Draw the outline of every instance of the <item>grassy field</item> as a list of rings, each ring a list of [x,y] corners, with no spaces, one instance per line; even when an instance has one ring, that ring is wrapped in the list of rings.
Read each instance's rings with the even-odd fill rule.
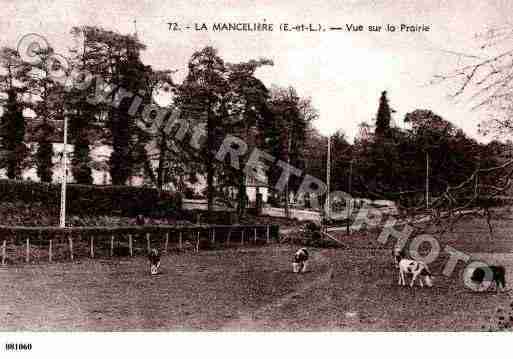
[[[347,249],[312,249],[313,256],[308,273],[299,275],[292,273],[290,261],[295,247],[275,245],[260,247],[205,251],[163,256],[161,275],[149,276],[148,263],[144,257],[103,259],[36,265],[15,265],[0,268],[0,329],[5,330],[131,330],[237,330],[366,331],[440,331],[483,330],[483,325],[488,326],[499,307],[507,307],[511,301],[510,293],[473,292],[465,287],[461,278],[462,265],[449,278],[439,274],[448,256],[443,255],[431,266],[436,276],[434,288],[402,287],[397,286],[397,274],[390,257],[391,242],[384,246],[376,243],[377,233],[349,237],[340,234],[339,239],[347,244]],[[513,277],[513,242],[510,238],[511,220],[502,218],[496,225],[497,231],[493,239],[488,238],[485,222],[477,220],[462,222],[455,230],[442,239],[442,247],[447,244],[476,258],[506,265],[508,279]]]

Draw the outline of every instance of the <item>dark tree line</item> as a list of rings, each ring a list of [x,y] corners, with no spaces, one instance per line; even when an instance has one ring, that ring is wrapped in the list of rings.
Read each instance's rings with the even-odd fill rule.
[[[54,50],[40,49],[38,62],[30,65],[23,62],[15,50],[4,47],[0,53],[0,99],[3,112],[1,119],[1,167],[6,169],[8,178],[20,178],[23,169],[35,165],[40,181],[51,182],[53,171],[53,140],[60,135],[64,118],[69,120],[69,142],[75,146],[71,158],[71,171],[76,182],[87,185],[93,183],[92,170],[101,166],[91,157],[91,149],[104,144],[112,149],[107,163],[113,185],[128,185],[132,176],[141,175],[146,182],[160,189],[170,185],[180,192],[186,192],[188,184],[205,177],[208,208],[212,210],[216,200],[227,202],[226,193],[230,187],[238,190],[237,206],[239,215],[243,216],[247,205],[246,188],[248,177],[243,165],[254,146],[265,151],[279,161],[320,179],[325,179],[327,138],[319,134],[313,126],[319,115],[309,99],[301,98],[293,87],[266,87],[255,74],[260,67],[273,65],[270,59],[253,59],[239,63],[227,63],[214,47],[206,47],[193,53],[188,63],[187,74],[181,85],[172,81],[173,70],[157,70],[143,63],[140,54],[146,47],[136,36],[122,34],[95,27],[72,28],[72,35],[82,40],[79,46],[71,50],[67,60],[70,65],[65,71],[87,74],[81,80],[89,86],[75,86],[70,90],[49,75],[59,65],[52,61]],[[466,136],[462,131],[430,110],[417,110],[407,114],[404,121],[410,128],[404,129],[392,126],[393,110],[389,103],[388,94],[384,91],[379,99],[376,115],[371,124],[362,124],[360,134],[351,145],[341,130],[331,137],[331,189],[346,191],[359,196],[380,198],[419,197],[424,192],[427,176],[433,198],[439,196],[447,187],[465,179],[477,168],[496,164],[496,156],[491,149]],[[284,168],[275,165],[265,172],[271,192],[271,200],[288,208],[290,194],[297,194],[302,176],[291,176],[285,188],[273,190]],[[228,162],[216,161],[216,153],[227,135],[235,135],[248,145],[248,151],[241,156],[241,165],[236,169]],[[171,126],[177,118],[191,120],[188,131],[181,137],[176,135],[179,128]],[[156,98],[163,93],[173,99],[165,106],[165,115],[161,116]],[[198,147],[190,145],[194,135],[201,132]],[[150,117],[143,109],[155,106]]]
[[[106,145],[112,149],[107,163],[113,185],[126,185],[133,175],[143,176],[147,182],[161,189],[168,184],[182,192],[203,173],[206,177],[208,202],[210,211],[216,199],[223,199],[226,187],[237,187],[240,195],[237,206],[242,216],[247,205],[246,190],[247,175],[242,167],[236,169],[215,159],[215,152],[227,134],[237,135],[251,147],[255,146],[267,151],[278,159],[303,169],[305,161],[303,151],[306,130],[314,112],[308,100],[301,99],[293,88],[267,88],[254,74],[260,67],[272,65],[272,60],[260,59],[233,64],[225,62],[215,48],[207,47],[194,53],[189,62],[187,75],[182,84],[173,83],[171,70],[157,70],[143,63],[140,56],[145,47],[136,36],[122,34],[95,27],[72,28],[71,35],[81,40],[66,59],[68,66],[62,69],[69,75],[75,73],[84,74],[84,78],[76,79],[80,85],[70,88],[50,76],[61,65],[53,60],[54,51],[50,48],[39,50],[36,64],[25,64],[15,50],[3,47],[0,57],[0,98],[3,110],[1,133],[2,146],[1,167],[6,168],[8,178],[19,178],[24,169],[35,165],[39,179],[44,182],[52,182],[54,149],[52,143],[61,142],[64,117],[69,121],[69,141],[74,147],[71,157],[71,171],[76,183],[89,184],[93,183],[92,170],[102,166],[92,159],[91,150],[97,146]],[[166,115],[142,113],[147,106],[160,107],[154,99],[164,91],[174,99],[165,107]],[[176,133],[167,131],[177,116],[192,121],[185,138],[177,138]],[[202,129],[205,134],[200,148],[190,148],[192,129]],[[249,157],[250,150],[240,159],[244,161]],[[272,180],[277,176],[273,173],[268,173]],[[141,127],[137,123],[145,123],[147,128]],[[136,96],[139,103],[134,107]]]
[[[460,129],[430,110],[419,109],[406,114],[404,120],[406,128],[400,128],[391,124],[394,111],[391,107],[386,92],[383,92],[379,100],[377,114],[371,125],[363,122],[360,126],[360,132],[353,144],[349,143],[342,133],[338,132],[331,136],[331,190],[350,191],[353,196],[368,198],[399,200],[405,205],[414,206],[425,206],[427,184],[431,202],[444,195],[448,187],[455,186],[468,178],[477,168],[489,168],[499,164],[506,146],[497,141],[484,145],[469,137]],[[327,138],[314,132],[310,135],[308,147],[309,157],[307,170],[321,178],[326,178],[326,152]],[[482,178],[482,181],[494,181],[490,178]]]

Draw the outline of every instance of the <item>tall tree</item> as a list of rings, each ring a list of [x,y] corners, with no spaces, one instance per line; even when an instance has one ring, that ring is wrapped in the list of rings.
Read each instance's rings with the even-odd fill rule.
[[[319,179],[325,179],[326,177],[327,145],[327,137],[322,135],[314,126],[308,126],[304,151],[305,155],[305,172]]]
[[[350,162],[354,160],[352,153],[352,147],[347,140],[345,133],[339,130],[331,136],[332,169],[331,170],[331,181],[330,186],[332,190],[344,191],[349,193],[349,182],[352,181],[352,172],[351,167],[354,163]]]
[[[274,157],[281,160],[289,165],[301,170],[305,169],[305,160],[304,151],[306,140],[306,134],[310,120],[316,118],[316,111],[311,104],[310,99],[301,99],[297,94],[296,90],[292,87],[286,88],[273,87],[271,90],[271,96],[268,102],[269,104],[270,113],[265,118],[265,129],[264,133],[266,148]],[[289,199],[291,191],[297,190],[301,180],[295,176],[291,176],[283,192],[286,214],[289,215]],[[276,183],[281,173],[280,169],[273,166],[268,175],[270,183]]]
[[[171,184],[179,191],[183,192],[185,188],[185,179],[197,172],[198,168],[195,162],[197,159],[188,146],[184,146],[176,136],[174,131],[169,131],[174,128],[173,121],[177,120],[179,111],[174,100],[177,90],[171,76],[174,71],[166,70],[160,71],[149,69],[150,73],[146,78],[145,92],[150,96],[144,100],[159,109],[155,99],[164,97],[169,102],[166,107],[159,110],[166,111],[165,116],[154,116],[149,119],[145,118],[140,119],[142,124],[136,132],[138,136],[134,150],[136,162],[141,165],[145,174],[156,187],[161,189],[167,184]]]
[[[16,92],[11,90],[8,93],[4,111],[0,121],[2,140],[2,150],[4,155],[2,161],[7,169],[7,177],[10,179],[20,178],[24,160],[27,156],[28,152],[27,146],[24,144],[25,126],[25,120],[23,116],[22,108],[16,97]]]
[[[111,108],[110,113],[110,127],[112,139],[112,150],[110,161],[112,183],[119,185],[125,184],[131,175],[134,164],[134,159],[130,150],[132,135],[135,125],[133,117],[128,115],[128,113],[131,103],[131,99],[125,98],[121,100],[118,108]],[[144,79],[147,75],[147,70],[140,60],[139,55],[139,51],[142,46],[136,39],[129,36],[124,36],[122,44],[123,57],[116,65],[113,71],[116,83],[119,87],[118,91],[114,91],[114,101],[116,101],[116,96],[123,96],[120,92],[120,88],[135,94],[140,90],[144,88]]]
[[[98,120],[104,122],[104,143],[113,146],[109,162],[112,183],[116,185],[125,185],[132,173],[134,163],[130,149],[135,122],[133,116],[129,115],[129,110],[135,95],[144,88],[144,83],[147,72],[147,68],[142,63],[140,59],[140,51],[146,47],[133,35],[126,35],[96,27],[84,27],[79,30],[83,33],[84,43],[83,57],[87,60],[83,65],[89,72],[96,76],[92,88],[93,102],[89,97],[88,102],[96,106],[99,112],[96,116]],[[94,89],[98,92],[103,92],[103,96],[94,96]],[[85,144],[81,147],[85,149]]]
[[[376,117],[376,127],[375,131],[376,137],[381,138],[388,137],[390,130],[391,117],[392,111],[389,105],[386,91],[382,91],[379,103],[379,105]]]
[[[426,163],[429,167],[430,191],[439,194],[446,189],[447,185],[453,185],[465,179],[479,164],[479,153],[481,146],[475,141],[466,136],[463,131],[430,110],[419,109],[405,115],[404,123],[410,124],[413,143],[415,144],[417,169],[413,169],[419,173],[426,174]]]
[[[38,61],[33,65],[27,85],[28,91],[32,96],[31,107],[35,114],[35,120],[37,124],[34,128],[35,132],[34,136],[38,143],[35,161],[37,169],[37,173],[41,181],[46,182],[51,182],[53,173],[53,155],[54,153],[52,139],[55,138],[55,131],[64,120],[64,89],[62,85],[54,80],[51,74],[60,70],[60,64],[53,56],[55,51],[51,48],[45,49],[40,49],[37,53]]]
[[[223,126],[228,116],[227,109],[227,96],[229,92],[228,74],[226,65],[223,60],[218,54],[217,50],[212,47],[206,47],[201,50],[193,53],[188,64],[188,74],[179,89],[179,95],[177,99],[182,117],[186,119],[194,119],[193,125],[198,125],[204,127],[206,134],[206,145],[201,152],[207,175],[207,198],[209,215],[213,212],[215,193],[214,179],[216,173],[215,154],[221,136],[223,132]]]
[[[229,75],[228,79],[230,84],[229,103],[230,126],[226,130],[235,134],[245,142],[250,147],[260,147],[262,144],[262,137],[260,131],[260,125],[263,121],[267,108],[267,101],[269,97],[269,92],[265,85],[255,76],[255,72],[259,67],[267,65],[273,65],[273,61],[266,59],[260,59],[234,64],[228,64]],[[242,167],[235,171],[238,178],[238,213],[240,218],[245,215],[245,208],[247,204],[246,195],[246,186],[247,178],[244,169]],[[257,183],[262,180],[260,172],[252,175],[250,179],[255,180]]]
[[[382,195],[392,190],[395,186],[399,160],[399,155],[395,142],[394,135],[397,131],[391,127],[391,122],[393,110],[390,107],[386,91],[382,91],[376,117],[374,134],[358,144],[359,150],[364,152],[360,154],[360,158],[366,158],[358,164],[359,172],[366,177],[366,181],[360,181],[360,185],[366,186],[366,191],[376,196]]]
[[[64,98],[66,115],[68,118],[70,129],[70,139],[74,146],[71,162],[71,171],[76,182],[82,184],[93,184],[92,169],[91,147],[94,145],[94,140],[97,138],[101,128],[98,124],[101,112],[101,106],[92,104],[87,101],[88,96],[93,96],[95,90],[92,85],[85,89],[78,86],[67,91]],[[91,31],[88,32],[86,27],[74,27],[71,31],[72,36],[76,39],[78,46],[70,50],[71,56],[69,61],[72,65],[74,71],[85,74],[88,72],[92,74],[96,69],[97,62],[95,50],[88,44],[90,44]],[[76,81],[92,81],[92,79],[82,78]]]
[[[4,109],[3,114],[0,120],[0,130],[2,153],[0,160],[0,166],[7,168],[7,177],[11,179],[20,178],[22,170],[25,166],[29,152],[27,147],[24,142],[25,130],[25,120],[23,114],[24,103],[22,98],[25,91],[24,85],[29,68],[27,64],[23,63],[18,53],[13,49],[3,47],[0,51],[0,93],[4,93],[4,97],[0,99],[0,104]]]

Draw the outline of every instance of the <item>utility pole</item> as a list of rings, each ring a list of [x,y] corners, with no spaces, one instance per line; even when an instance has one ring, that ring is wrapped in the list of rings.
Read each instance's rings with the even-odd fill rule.
[[[426,208],[429,209],[429,154],[426,150],[426,195],[425,193],[426,201]]]
[[[331,214],[330,193],[330,183],[331,161],[331,136],[328,136],[327,155],[327,163],[326,174],[327,192],[325,204],[326,219],[329,219]]]
[[[288,140],[287,149],[287,179],[285,191],[285,216],[286,218],[290,218],[289,197],[289,190],[290,170],[290,160],[291,142],[290,127],[287,133],[287,142]]]
[[[65,228],[66,224],[66,195],[67,173],[67,135],[68,129],[67,116],[64,116],[64,135],[63,148],[62,159],[63,163],[62,166],[63,170],[61,188],[61,192],[60,215],[60,221],[59,228]]]
[[[350,162],[349,172],[348,185],[348,192],[351,196],[352,188],[352,181],[353,163],[353,159],[351,159]]]
[[[347,217],[346,230],[348,236],[350,233],[350,221],[352,202],[352,198],[351,194],[352,190],[352,179],[353,163],[353,159],[352,157],[349,163],[349,172],[348,177],[349,175],[348,182],[348,194],[351,196],[349,200],[349,203],[346,202],[347,208]]]

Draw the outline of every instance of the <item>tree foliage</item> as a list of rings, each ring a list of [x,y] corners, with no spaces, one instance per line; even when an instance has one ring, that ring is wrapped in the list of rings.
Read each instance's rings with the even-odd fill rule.
[[[27,77],[28,67],[22,61],[17,51],[5,47],[0,50],[0,93],[4,95],[0,99],[0,103],[4,110],[0,120],[0,131],[2,156],[0,156],[0,167],[6,167],[7,177],[11,179],[20,178],[22,170],[26,167],[29,150],[24,141],[26,128],[23,110],[25,106],[23,98],[25,91],[24,83]]]
[[[61,84],[53,80],[51,74],[59,71],[60,65],[53,56],[56,52],[51,48],[37,50],[37,62],[33,64],[26,85],[32,99],[30,103],[30,108],[35,114],[36,127],[34,126],[35,132],[33,136],[37,141],[37,150],[35,158],[37,173],[41,181],[46,182],[52,182],[53,172],[53,155],[54,153],[52,141],[56,130],[63,124],[64,118],[64,88]]]
[[[389,105],[386,91],[382,91],[379,103],[379,105],[376,117],[376,124],[375,135],[379,138],[388,137],[390,133],[390,125],[392,117],[392,111]]]

